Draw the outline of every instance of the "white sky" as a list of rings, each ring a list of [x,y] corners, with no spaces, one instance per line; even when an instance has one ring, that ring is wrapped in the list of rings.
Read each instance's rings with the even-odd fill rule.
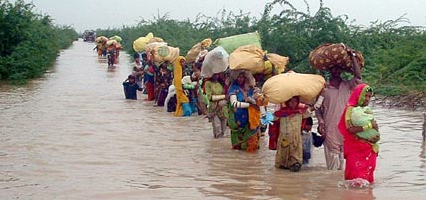
[[[119,28],[123,25],[135,25],[143,18],[149,20],[158,14],[163,15],[167,13],[171,19],[187,19],[194,20],[198,13],[202,13],[208,16],[216,16],[217,12],[224,8],[237,14],[241,10],[245,13],[249,12],[253,16],[259,18],[264,9],[264,5],[273,0],[167,0],[24,0],[27,2],[33,2],[37,11],[51,16],[56,24],[67,25],[73,26],[77,31],[81,32],[86,29],[107,28]],[[356,20],[356,24],[367,25],[371,22],[376,20],[383,21],[396,19],[405,14],[410,21],[411,25],[426,26],[426,0],[323,0],[325,6],[330,8],[334,16],[345,14],[351,19]],[[311,15],[315,13],[319,6],[319,0],[305,0],[309,3]],[[290,0],[290,2],[302,11],[306,11],[306,7],[302,0]]]

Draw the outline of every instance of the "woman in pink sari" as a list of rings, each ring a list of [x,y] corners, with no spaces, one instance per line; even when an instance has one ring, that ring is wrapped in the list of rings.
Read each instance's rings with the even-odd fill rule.
[[[366,126],[356,126],[352,125],[351,116],[352,108],[358,106],[367,106],[373,93],[371,87],[363,83],[355,87],[351,94],[340,120],[338,127],[344,139],[344,158],[346,159],[345,176],[345,180],[351,180],[359,178],[366,180],[372,184],[374,181],[374,171],[376,167],[376,162],[378,151],[374,144],[380,139],[376,138],[367,141],[367,140],[357,137],[356,133],[373,128],[378,130],[378,125],[374,119]]]

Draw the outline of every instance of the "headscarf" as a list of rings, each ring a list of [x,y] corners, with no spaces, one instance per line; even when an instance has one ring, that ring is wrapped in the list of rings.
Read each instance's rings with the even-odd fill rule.
[[[353,107],[360,106],[362,105],[365,99],[365,94],[368,92],[373,92],[372,88],[366,84],[364,83],[357,85],[352,92],[350,97],[347,103],[348,105]]]
[[[301,103],[300,104],[300,99],[301,98],[297,97],[299,102],[298,106],[295,108],[294,109],[289,107],[286,101],[286,106],[280,106],[282,107],[278,110],[274,112],[274,116],[279,117],[287,117],[294,114],[301,114],[305,112],[308,108],[305,104]]]
[[[230,70],[228,71],[229,75],[229,79],[228,79],[230,82],[232,84],[236,82],[240,74],[243,74],[245,78],[245,89],[248,89],[254,86],[255,86],[255,80],[251,72],[247,70],[239,69],[237,70]]]
[[[345,157],[349,154],[356,151],[367,151],[372,150],[372,145],[369,143],[360,139],[353,134],[349,132],[346,123],[346,116],[347,111],[353,107],[362,105],[365,99],[365,95],[368,91],[372,92],[372,88],[366,84],[363,83],[356,86],[353,90],[346,105],[342,115],[339,122],[338,127],[340,131],[344,138],[344,153]]]

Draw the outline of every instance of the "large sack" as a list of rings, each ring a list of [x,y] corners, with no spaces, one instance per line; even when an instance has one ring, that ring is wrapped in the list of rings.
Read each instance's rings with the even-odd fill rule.
[[[200,55],[200,52],[204,50],[212,44],[212,40],[209,38],[207,38],[202,41],[194,45],[188,52],[185,58],[186,62],[189,63],[196,61],[198,56]]]
[[[287,57],[282,56],[278,54],[272,53],[271,53],[266,54],[266,55],[268,59],[274,66],[276,71],[275,74],[280,74],[284,72],[289,61],[289,58]]]
[[[119,43],[115,40],[109,40],[106,42],[106,46],[108,47],[112,45],[116,45]]]
[[[231,53],[239,47],[241,46],[248,45],[253,45],[258,47],[261,48],[261,40],[260,36],[258,32],[252,32],[254,33],[249,33],[237,35],[232,36],[223,38],[216,39],[214,43],[213,44],[217,46],[222,46],[229,54]]]
[[[112,40],[116,40],[117,42],[121,42],[122,40],[122,38],[120,36],[116,35],[115,35],[109,39]]]
[[[241,69],[247,70],[253,73],[262,73],[265,69],[264,57],[264,53],[262,49],[259,47],[255,45],[246,45],[238,48],[232,53],[230,55],[229,59],[229,63],[230,69],[234,70]]]
[[[154,37],[153,33],[149,32],[151,33],[149,33],[144,37],[140,37],[133,42],[133,48],[136,52],[140,53],[144,51],[146,47],[146,46],[149,42],[151,38],[152,39]]]
[[[228,54],[223,47],[219,46],[207,53],[202,64],[201,71],[201,75],[204,77],[208,78],[212,76],[214,75],[212,74],[219,73],[224,71],[228,68],[229,62],[229,56]]]
[[[107,42],[109,39],[107,37],[103,36],[100,36],[96,38],[95,41],[96,43]]]
[[[148,42],[149,45],[149,43],[158,42],[163,42],[165,41],[161,38],[157,37],[155,37],[151,38]]]
[[[211,46],[212,42],[213,41],[209,38],[204,39],[202,42],[201,40],[201,44],[203,48],[207,48],[207,47]]]
[[[196,61],[197,56],[198,56],[201,51],[202,49],[203,51],[201,43],[198,43],[196,44],[188,51],[186,56],[185,57],[186,62],[189,63]]]
[[[334,66],[340,67],[344,70],[349,72],[353,71],[352,66],[352,62],[346,50],[347,46],[343,43],[333,44],[329,43],[320,46],[310,52],[309,56],[310,64],[315,68],[321,70],[328,70]],[[355,50],[356,58],[360,67],[363,68],[365,63],[363,55],[359,52]]]
[[[305,103],[310,104],[314,103],[315,99],[319,94],[323,88],[325,83],[325,79],[322,76],[313,74],[289,73],[284,73],[272,77],[267,80],[262,87],[262,91],[265,97],[268,101],[272,103],[277,104],[283,103],[290,99],[294,96],[300,96],[301,101]]]
[[[167,43],[161,42],[154,42],[146,45],[146,52],[153,53],[154,58],[154,62],[160,63],[166,61],[173,62],[179,55],[179,48],[178,48],[167,46]]]

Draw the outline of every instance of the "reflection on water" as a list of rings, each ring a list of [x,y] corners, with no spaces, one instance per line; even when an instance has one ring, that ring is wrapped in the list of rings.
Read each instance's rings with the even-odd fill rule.
[[[371,188],[354,190],[339,188],[338,184],[343,178],[343,171],[326,171],[322,148],[315,149],[313,163],[298,173],[274,169],[275,152],[267,149],[267,137],[263,137],[261,151],[252,154],[231,150],[229,136],[214,141],[210,125],[205,119],[196,116],[188,118],[177,118],[161,109],[141,100],[134,101],[124,100],[121,83],[131,71],[128,57],[122,54],[116,68],[108,68],[105,59],[99,59],[92,50],[92,43],[75,42],[71,48],[62,52],[54,68],[42,78],[34,81],[25,86],[0,85],[0,114],[2,118],[0,125],[0,189],[1,199],[302,199],[421,199],[426,188],[426,165],[425,144],[421,142],[422,113],[399,110],[391,110],[374,107],[382,136],[381,147],[376,174],[376,184]],[[144,95],[138,93],[140,100]]]

